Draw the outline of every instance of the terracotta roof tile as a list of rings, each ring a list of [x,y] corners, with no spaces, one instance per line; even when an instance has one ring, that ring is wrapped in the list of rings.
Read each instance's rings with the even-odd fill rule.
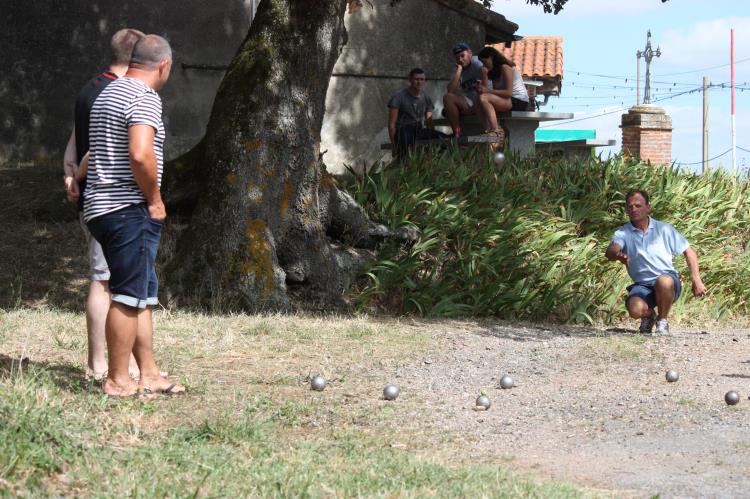
[[[542,79],[553,78],[562,79],[563,71],[563,39],[559,36],[527,36],[520,40],[514,41],[509,49],[504,44],[492,45],[516,64],[524,78],[530,79],[535,78]]]

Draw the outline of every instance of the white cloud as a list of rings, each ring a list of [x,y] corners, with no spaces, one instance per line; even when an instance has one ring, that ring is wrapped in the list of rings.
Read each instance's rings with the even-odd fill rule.
[[[735,45],[735,61],[750,57],[750,17],[734,17],[729,18],[700,21],[685,29],[670,29],[663,32],[660,37],[660,46],[662,50],[661,60],[666,63],[678,67],[685,67],[689,69],[696,69],[710,67],[729,63],[730,43],[730,29],[734,27]]]

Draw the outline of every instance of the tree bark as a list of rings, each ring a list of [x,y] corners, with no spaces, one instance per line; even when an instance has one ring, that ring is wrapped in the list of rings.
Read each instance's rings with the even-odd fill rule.
[[[175,223],[176,244],[166,263],[166,285],[171,299],[183,303],[223,309],[280,310],[291,308],[289,284],[302,285],[326,304],[338,300],[363,261],[363,253],[335,243],[328,236],[334,230],[341,239],[368,241],[373,228],[361,208],[335,186],[335,180],[325,172],[319,149],[326,94],[331,72],[346,38],[344,23],[346,0],[263,0],[246,38],[230,66],[216,96],[206,134],[200,145],[168,166],[165,178],[172,178],[164,188]]]

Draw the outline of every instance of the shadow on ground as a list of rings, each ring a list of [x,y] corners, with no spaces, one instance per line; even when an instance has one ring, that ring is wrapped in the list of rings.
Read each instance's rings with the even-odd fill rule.
[[[85,373],[80,367],[67,363],[58,363],[43,361],[34,361],[26,357],[23,358],[13,357],[0,353],[0,378],[7,378],[24,374],[32,376],[43,375],[49,376],[52,382],[62,390],[74,393],[78,393],[90,391],[95,385],[95,381],[90,381],[85,378]]]
[[[526,341],[545,341],[560,337],[584,338],[597,337],[616,334],[619,335],[625,334],[630,335],[638,331],[619,328],[611,328],[604,330],[591,327],[560,325],[540,326],[516,324],[509,324],[507,325],[496,325],[486,326],[481,330],[476,333],[482,336],[486,336],[523,342]]]
[[[0,207],[0,233],[4,234],[0,240],[0,309],[44,305],[65,310],[82,311],[87,285],[87,263],[85,243],[78,221],[76,208],[64,199],[61,165],[32,165],[20,163],[0,165],[0,197],[3,201]]]

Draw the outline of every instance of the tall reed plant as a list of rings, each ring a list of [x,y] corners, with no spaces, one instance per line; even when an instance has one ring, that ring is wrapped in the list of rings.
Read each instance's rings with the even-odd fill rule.
[[[374,219],[393,228],[413,227],[421,231],[421,239],[409,247],[394,240],[387,242],[367,272],[368,282],[358,290],[362,305],[383,307],[392,311],[433,316],[493,316],[512,319],[589,322],[615,320],[623,316],[624,288],[629,282],[624,266],[606,261],[603,254],[615,229],[628,220],[624,211],[624,194],[633,187],[650,192],[653,217],[675,224],[697,250],[709,296],[701,301],[690,300],[690,280],[682,257],[676,257],[676,266],[683,276],[686,297],[679,302],[675,312],[688,318],[709,315],[714,320],[747,313],[750,296],[750,276],[745,245],[750,214],[746,201],[748,182],[717,170],[703,177],[671,167],[654,166],[622,158],[578,160],[562,157],[536,155],[525,158],[510,156],[498,166],[486,151],[452,151],[417,153],[399,167],[391,165],[356,179],[349,190]]]

